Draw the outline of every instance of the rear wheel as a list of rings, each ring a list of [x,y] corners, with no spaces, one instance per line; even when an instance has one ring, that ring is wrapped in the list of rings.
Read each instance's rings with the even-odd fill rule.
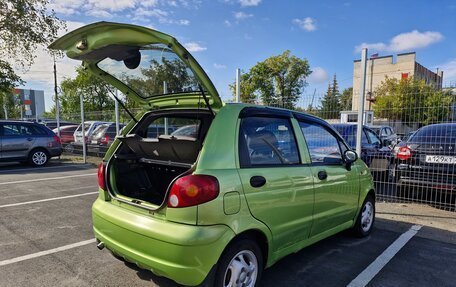
[[[370,234],[372,230],[374,224],[375,218],[375,201],[372,196],[368,195],[365,200],[362,206],[355,225],[353,229],[354,234],[359,237],[364,237]]]
[[[29,163],[35,166],[44,166],[49,160],[49,155],[47,151],[43,149],[36,149],[32,151],[29,156]]]
[[[263,268],[263,257],[260,249],[254,241],[249,239],[240,239],[230,244],[224,252],[219,260],[215,277],[215,286],[218,287],[250,287],[259,286],[259,283]]]

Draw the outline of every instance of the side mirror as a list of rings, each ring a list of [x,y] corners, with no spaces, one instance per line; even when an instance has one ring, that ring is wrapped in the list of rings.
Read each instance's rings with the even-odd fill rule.
[[[344,159],[346,166],[347,170],[349,170],[351,169],[351,165],[358,159],[358,156],[356,152],[352,150],[346,150],[344,153]]]

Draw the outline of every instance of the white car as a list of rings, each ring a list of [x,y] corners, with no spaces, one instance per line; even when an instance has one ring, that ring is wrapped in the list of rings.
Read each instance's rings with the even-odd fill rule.
[[[85,136],[86,142],[88,138],[93,132],[97,127],[103,124],[110,124],[110,122],[94,121],[86,121],[85,120],[84,125]],[[82,144],[83,142],[82,124],[80,124],[73,134],[74,138],[74,143],[77,144]]]

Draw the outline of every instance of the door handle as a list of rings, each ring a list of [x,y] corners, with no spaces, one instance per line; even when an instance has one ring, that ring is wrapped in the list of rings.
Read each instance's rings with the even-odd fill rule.
[[[250,178],[250,185],[255,188],[261,187],[262,186],[266,184],[266,179],[262,176],[254,176]]]
[[[328,177],[327,172],[323,170],[324,171],[319,171],[317,175],[320,180],[324,180]]]

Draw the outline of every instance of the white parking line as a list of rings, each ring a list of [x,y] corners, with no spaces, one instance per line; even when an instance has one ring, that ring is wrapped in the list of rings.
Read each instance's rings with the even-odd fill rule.
[[[82,246],[90,244],[95,242],[95,239],[89,239],[91,240],[87,240],[67,245],[52,249],[35,253],[10,259],[6,260],[0,261],[0,267],[3,266],[35,258],[55,253]]]
[[[98,191],[94,192],[91,192],[73,195],[58,197],[46,199],[32,201],[17,203],[2,205],[0,205],[0,208],[11,207],[25,205],[36,203],[51,201],[65,199],[83,196],[90,195],[98,193]]]
[[[67,164],[69,165],[64,164],[63,165],[55,166],[42,167],[36,168],[38,167],[26,168],[21,168],[5,170],[0,169],[0,175],[1,173],[10,172],[20,172],[33,170],[34,171],[39,171],[49,169],[56,169],[56,168],[60,169],[68,167],[78,167],[82,169],[89,167],[91,167],[91,165],[89,164]]]
[[[379,256],[362,272],[352,281],[346,287],[363,287],[367,285],[381,270],[406,244],[421,228],[423,226],[417,225],[413,225],[408,231],[404,233],[397,239]]]
[[[0,185],[16,184],[21,183],[37,182],[41,181],[54,180],[72,178],[79,177],[92,176],[98,174],[96,173],[92,173],[88,174],[82,174],[67,176],[56,177],[48,178],[33,179],[29,180],[12,181],[8,182],[4,182],[0,183]]]

